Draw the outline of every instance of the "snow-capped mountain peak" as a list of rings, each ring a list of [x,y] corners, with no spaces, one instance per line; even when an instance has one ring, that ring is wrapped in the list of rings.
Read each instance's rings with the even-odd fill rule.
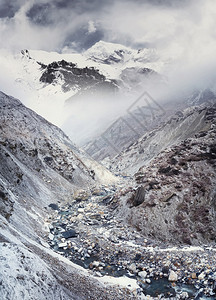
[[[66,103],[70,100],[84,98],[88,102],[102,92],[112,98],[116,97],[116,91],[121,90],[121,92],[126,93],[134,88],[141,87],[144,80],[148,80],[149,74],[153,76],[156,72],[160,71],[163,64],[158,58],[155,49],[143,49],[137,50],[118,44],[100,41],[83,53],[66,53],[48,52],[40,50],[23,49],[19,54],[14,54],[6,52],[1,52],[0,63],[4,66],[2,74],[7,73],[11,75],[7,77],[7,84],[4,83],[4,79],[0,80],[3,81],[2,85],[4,92],[11,94],[11,90],[17,90],[13,95],[22,99],[23,103],[56,125],[62,127],[71,115],[71,110],[65,108]],[[149,70],[147,73],[141,70]],[[71,132],[66,132],[70,135]],[[74,139],[76,137],[70,136]]]
[[[139,62],[144,63],[153,62],[159,59],[158,55],[156,54],[156,50],[152,48],[146,48],[137,50],[129,47],[124,46],[120,44],[104,42],[105,41],[99,41],[84,53],[84,55],[89,58],[88,59],[105,64],[130,64],[127,67],[131,66],[131,63],[135,64]]]
[[[118,63],[122,63],[130,59],[133,54],[137,50],[134,50],[119,44],[108,43],[103,41],[99,41],[101,42],[98,42],[85,52],[84,55],[90,59],[94,61],[103,63],[107,64]]]

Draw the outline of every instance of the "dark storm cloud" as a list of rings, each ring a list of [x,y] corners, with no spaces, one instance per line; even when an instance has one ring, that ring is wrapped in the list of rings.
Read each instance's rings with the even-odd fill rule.
[[[102,30],[96,29],[94,33],[93,31],[90,35],[88,32],[88,27],[87,25],[83,25],[83,27],[79,28],[74,32],[70,34],[68,34],[66,38],[63,46],[66,47],[73,47],[73,49],[79,51],[81,48],[81,50],[90,48],[93,45],[97,42],[104,39],[104,34]]]
[[[1,0],[0,3],[0,18],[10,18],[14,17],[15,14],[23,4],[25,1],[26,0],[21,1],[21,0],[20,1],[14,0],[16,1],[10,0]]]
[[[90,1],[85,0],[77,1],[54,0],[52,1],[43,1],[40,3],[34,3],[26,13],[26,15],[32,24],[42,27],[58,27],[63,29],[62,33],[65,37],[61,43],[60,47],[73,47],[74,50],[81,51],[87,49],[97,42],[104,38],[103,29],[102,31],[99,25],[93,32],[89,32],[89,21],[94,20],[96,14],[102,11],[108,4],[108,2],[96,0]]]
[[[111,0],[70,0],[72,1],[64,0],[55,0],[51,1],[45,0],[35,1],[26,13],[27,17],[29,18],[30,22],[41,27],[51,27],[49,26],[63,28],[62,33],[65,37],[57,47],[63,48],[65,46],[73,47],[76,50],[81,51],[89,48],[95,43],[103,38],[113,42],[120,42],[130,46],[138,47],[143,47],[147,45],[151,45],[151,42],[141,41],[133,41],[133,36],[125,34],[121,34],[121,36],[116,36],[115,31],[118,31],[118,13],[121,21],[121,12],[128,8],[133,10],[134,7],[140,9],[147,5],[155,7],[159,6],[168,7],[178,7],[186,4],[186,0],[180,0],[176,1],[172,0],[141,0],[117,0],[119,1]],[[98,25],[95,31],[89,34],[87,26],[89,20],[95,21]],[[108,22],[112,23],[112,17],[113,13],[117,19],[116,28],[114,28],[106,22],[107,16],[110,18]],[[106,24],[103,23],[105,19]],[[191,1],[187,1],[188,4]]]
[[[41,3],[33,5],[29,10],[28,10],[26,14],[34,24],[45,26],[54,23],[54,20],[52,20],[51,16],[52,7],[51,3]]]
[[[31,7],[27,13],[27,15],[31,20],[33,22],[40,25],[47,25],[58,22],[61,17],[63,13],[67,15],[69,12],[73,15],[92,14],[99,13],[109,7],[117,3],[120,3],[125,6],[129,3],[134,3],[141,6],[144,4],[148,4],[156,6],[161,6],[176,7],[184,5],[191,1],[181,0],[125,0],[127,1],[119,0],[118,1],[112,0],[78,0],[80,1],[74,0],[69,1],[67,0],[56,0],[48,1],[48,0],[41,3],[36,3]],[[57,11],[60,14],[56,14]]]
[[[149,3],[147,4],[158,5],[163,6],[176,7],[180,6],[185,5],[189,2],[191,1],[189,0],[190,1],[186,0],[143,0],[145,1],[139,0],[135,0],[135,2],[139,2],[141,4],[144,2]]]
[[[0,5],[0,18],[2,18],[9,17],[9,18],[13,17],[15,13],[18,8],[18,6],[16,10],[10,3],[8,3],[5,1],[3,1]]]
[[[5,27],[5,34],[6,40],[10,39],[10,42],[18,45],[25,41],[27,47],[36,47],[37,43],[39,48],[50,50],[52,49],[59,50],[65,47],[71,47],[78,51],[82,51],[92,46],[93,44],[102,39],[112,42],[118,42],[126,45],[140,48],[152,44],[152,41],[145,41],[141,38],[135,36],[126,30],[132,28],[136,22],[136,11],[145,11],[147,7],[180,7],[191,1],[180,0],[176,1],[172,0],[123,0],[34,0],[1,0],[0,5],[0,26]],[[89,30],[89,22],[93,22],[96,30]],[[128,14],[134,14],[134,19],[128,18]]]
[[[111,4],[114,1],[106,1],[94,0],[90,1],[86,0],[78,0],[80,1],[73,0],[69,1],[65,0],[53,0],[51,1],[44,1],[41,3],[36,3],[27,11],[27,15],[31,20],[33,22],[40,25],[48,25],[52,23],[55,24],[59,22],[66,21],[68,20],[68,16],[71,15],[71,20],[75,16],[80,16],[88,14],[91,15],[101,11],[105,7]]]
[[[41,24],[46,24],[46,20],[49,24],[49,19],[48,14],[55,10],[72,10],[79,14],[81,14],[87,11],[91,12],[92,11],[100,11],[100,9],[111,5],[115,2],[121,2],[127,4],[127,2],[131,2],[136,3],[142,5],[146,3],[153,5],[167,6],[174,7],[184,5],[191,1],[181,0],[125,0],[127,1],[119,0],[116,1],[114,0],[57,0],[47,0],[43,1],[36,1],[32,6],[27,13],[34,23],[35,22]],[[1,0],[0,5],[0,18],[3,18],[7,17],[12,18],[22,5],[29,0]]]

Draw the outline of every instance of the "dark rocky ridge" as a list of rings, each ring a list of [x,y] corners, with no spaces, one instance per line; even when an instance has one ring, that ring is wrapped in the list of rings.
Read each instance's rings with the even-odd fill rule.
[[[62,83],[62,88],[64,92],[66,92],[73,88],[77,87],[79,91],[87,89],[92,91],[94,89],[95,91],[102,90],[112,92],[116,91],[117,87],[116,82],[109,80],[107,80],[105,76],[99,73],[99,71],[92,67],[78,68],[74,63],[63,61],[54,62],[46,66],[42,65],[43,72],[41,78],[40,76],[40,81],[49,84],[57,84],[59,79]]]

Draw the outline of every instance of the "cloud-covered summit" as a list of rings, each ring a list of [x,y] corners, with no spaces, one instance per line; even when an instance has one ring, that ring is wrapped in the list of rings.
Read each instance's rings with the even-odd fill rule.
[[[155,48],[159,54],[167,63],[167,70],[163,70],[176,82],[184,84],[195,82],[202,84],[215,78],[216,58],[216,35],[215,31],[216,25],[216,0],[113,0],[27,0],[0,0],[0,48],[8,48],[16,52],[22,49],[38,49],[50,51],[65,52],[76,51],[81,52],[87,49],[100,40],[122,44],[137,49],[147,47]],[[175,62],[171,67],[170,60]]]

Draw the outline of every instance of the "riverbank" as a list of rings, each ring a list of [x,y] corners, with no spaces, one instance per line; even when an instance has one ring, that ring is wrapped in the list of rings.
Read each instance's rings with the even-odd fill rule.
[[[135,280],[139,288],[134,288],[134,293],[141,298],[145,295],[149,295],[153,297],[164,297],[170,300],[173,296],[177,299],[205,299],[199,297],[205,297],[208,299],[215,299],[216,295],[216,249],[208,246],[181,246],[167,247],[168,245],[144,237],[136,230],[120,219],[116,208],[113,204],[114,196],[116,192],[116,186],[111,186],[107,187],[103,187],[92,190],[90,194],[81,190],[72,201],[64,206],[50,205],[53,208],[47,208],[50,213],[46,221],[47,231],[47,239],[51,248],[58,253],[75,263],[89,270],[89,274],[99,277],[110,276],[116,278],[124,276]]]

